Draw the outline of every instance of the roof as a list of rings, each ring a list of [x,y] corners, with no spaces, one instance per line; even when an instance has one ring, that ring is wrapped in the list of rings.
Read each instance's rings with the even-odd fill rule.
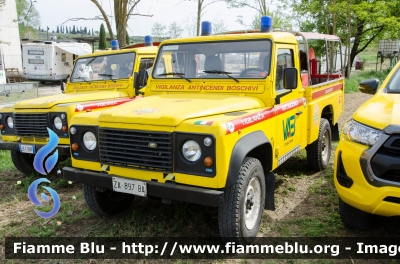
[[[289,32],[273,32],[263,33],[257,32],[259,33],[236,33],[216,35],[203,36],[191,37],[187,38],[171,39],[162,41],[161,45],[165,44],[180,43],[191,43],[202,42],[221,41],[244,40],[248,40],[265,39],[267,38],[273,40],[274,42],[297,43],[295,36]]]

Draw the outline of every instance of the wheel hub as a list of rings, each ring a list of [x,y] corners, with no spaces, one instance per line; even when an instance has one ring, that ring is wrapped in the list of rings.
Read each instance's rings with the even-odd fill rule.
[[[243,209],[246,228],[250,230],[257,224],[257,221],[261,212],[260,206],[261,204],[261,195],[262,197],[261,188],[261,184],[258,178],[257,177],[253,177],[250,181],[248,185],[246,190]]]
[[[328,131],[324,131],[326,132],[323,134],[322,142],[321,143],[321,155],[323,160],[325,160],[329,159],[328,154],[329,150],[328,149],[329,139],[329,135]]]

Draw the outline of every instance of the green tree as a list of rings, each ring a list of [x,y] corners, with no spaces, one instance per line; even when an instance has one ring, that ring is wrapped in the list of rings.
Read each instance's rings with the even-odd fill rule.
[[[105,50],[107,46],[106,34],[103,22],[100,27],[99,44],[99,49],[101,50]]]
[[[175,21],[169,25],[168,32],[169,38],[179,38],[181,36],[183,29],[183,28],[179,26],[179,24]]]
[[[137,10],[139,3],[143,0],[114,0],[114,13],[117,38],[120,46],[126,46],[126,32],[128,20],[133,16],[143,16],[152,17],[152,15],[137,13],[133,11]],[[114,35],[108,15],[106,13],[102,7],[101,3],[97,0],[89,0],[95,4],[101,13],[103,18],[101,19],[105,21],[107,26],[110,37],[114,40]]]
[[[35,37],[37,31],[35,30],[39,25],[40,27],[40,16],[37,10],[34,5],[34,1],[32,0],[16,0],[17,17],[20,34],[21,35],[29,37]]]
[[[268,14],[269,9],[268,7],[267,0],[226,0],[227,4],[231,7],[236,8],[248,7],[253,9],[255,10],[263,16],[269,15]]]
[[[218,18],[214,18],[212,22],[213,33],[215,34],[228,31],[227,25],[225,24],[224,20]]]
[[[166,26],[158,22],[155,22],[152,27],[151,32],[154,37],[160,38],[164,38],[166,34],[165,32],[166,28]]]
[[[127,31],[126,34],[126,45],[129,45],[130,43],[130,37]]]
[[[373,42],[383,38],[388,38],[397,39],[400,37],[398,29],[400,26],[400,1],[361,0],[310,0],[306,1],[298,0],[283,0],[286,6],[296,12],[299,18],[300,30],[305,31],[311,31],[337,35],[342,39],[342,42],[350,44],[350,37],[354,38],[350,52],[350,57],[347,61],[352,65],[357,54],[361,53]]]

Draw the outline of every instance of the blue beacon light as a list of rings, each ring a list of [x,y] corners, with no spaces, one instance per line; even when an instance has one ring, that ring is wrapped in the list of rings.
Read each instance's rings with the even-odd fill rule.
[[[144,42],[144,46],[153,46],[152,36],[148,35],[146,37],[145,35]]]
[[[271,32],[272,30],[272,18],[269,16],[262,16],[261,19],[260,28],[260,32]]]
[[[211,22],[207,21],[203,21],[201,24],[201,36],[208,36],[212,34],[212,26]]]
[[[119,48],[118,40],[114,39],[116,40],[112,40],[111,42],[111,46],[112,50],[118,50]]]

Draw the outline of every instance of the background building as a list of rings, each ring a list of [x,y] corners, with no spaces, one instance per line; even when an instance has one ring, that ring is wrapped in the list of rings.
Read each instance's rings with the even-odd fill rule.
[[[3,65],[0,66],[0,69],[11,68],[18,68],[19,72],[22,72],[22,61],[20,39],[17,19],[17,15],[16,4],[15,0],[7,0],[0,13],[0,61]]]

